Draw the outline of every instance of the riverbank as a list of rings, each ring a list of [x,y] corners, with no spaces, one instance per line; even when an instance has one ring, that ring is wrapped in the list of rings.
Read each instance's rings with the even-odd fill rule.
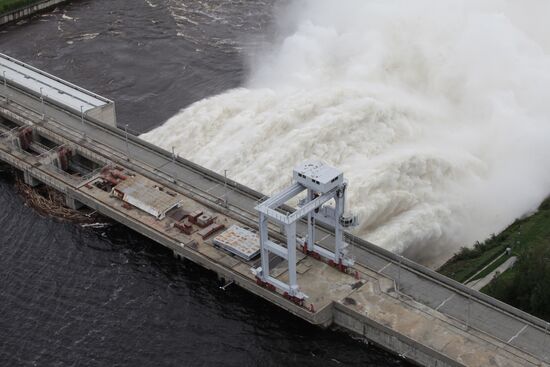
[[[48,9],[58,4],[69,1],[67,0],[4,0],[0,5],[0,26],[9,23],[23,19],[37,13]]]
[[[482,243],[476,243],[473,248],[463,248],[437,271],[457,281],[471,284],[474,280],[483,278],[508,261],[513,257],[517,257],[517,262],[507,270],[501,273],[497,272],[493,280],[482,288],[481,291],[513,306],[550,321],[550,288],[546,285],[550,284],[550,197],[543,202],[535,213],[525,218],[516,221],[498,235],[494,235]]]
[[[4,0],[4,1],[0,3],[0,14],[2,14],[21,8],[40,2],[42,0]]]

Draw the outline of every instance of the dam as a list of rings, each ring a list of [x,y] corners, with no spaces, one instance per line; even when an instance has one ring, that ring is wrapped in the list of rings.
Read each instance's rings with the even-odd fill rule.
[[[273,223],[262,223],[260,209],[273,199],[148,143],[117,128],[114,102],[45,73],[8,56],[1,54],[0,160],[19,171],[29,186],[46,185],[64,194],[67,206],[77,209],[86,206],[148,237],[173,251],[175,256],[188,259],[216,273],[229,284],[233,283],[311,323],[324,327],[335,326],[346,330],[420,365],[437,366],[548,366],[550,362],[550,340],[548,324],[543,321],[459,284],[408,260],[346,233],[342,233],[342,241],[356,249],[353,263],[325,261],[327,257],[337,253],[338,235],[331,224],[319,223],[312,227],[305,221],[296,221],[295,234]],[[254,249],[258,238],[267,235],[276,254],[286,254],[286,262],[263,257],[271,267],[271,276],[282,283],[278,288],[251,270],[262,267],[258,255],[240,256],[247,248],[233,246],[233,252],[225,248],[236,235],[244,234],[237,244]],[[295,284],[307,298],[296,293],[279,291],[284,284],[294,284],[289,276],[290,262],[295,264]],[[289,217],[293,208],[281,205],[273,215]],[[284,246],[290,236],[296,240],[296,251]],[[305,244],[302,239],[316,238],[313,244]]]

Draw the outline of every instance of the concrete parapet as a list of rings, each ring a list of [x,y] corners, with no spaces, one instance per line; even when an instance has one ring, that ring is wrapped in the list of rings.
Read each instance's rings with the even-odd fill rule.
[[[360,336],[371,342],[408,360],[423,366],[444,367],[464,367],[465,365],[458,363],[443,355],[422,345],[417,342],[402,335],[366,317],[352,311],[346,307],[336,303],[334,307],[334,323],[339,326]]]
[[[137,210],[125,208],[109,196],[108,192],[91,185],[86,186],[37,163],[33,156],[9,149],[0,143],[0,158],[25,174],[25,180],[34,183],[42,182],[66,194],[67,206],[85,205],[136,231],[171,250],[175,257],[187,259],[216,273],[219,277],[237,285],[311,323],[325,327],[334,324],[360,336],[413,362],[428,366],[470,366],[475,367],[548,366],[543,361],[547,354],[545,349],[535,350],[531,356],[509,342],[523,333],[538,331],[533,327],[524,326],[506,343],[507,338],[499,340],[491,334],[483,333],[448,316],[438,308],[431,308],[410,297],[395,286],[394,280],[377,269],[390,269],[383,261],[391,265],[392,256],[385,256],[382,250],[371,249],[370,256],[374,257],[382,253],[381,261],[370,267],[355,267],[359,271],[350,282],[334,282],[326,272],[319,276],[315,269],[304,270],[303,279],[322,278],[322,282],[314,283],[316,287],[330,282],[331,293],[348,286],[342,294],[321,303],[318,297],[311,300],[315,305],[315,311],[298,306],[255,282],[250,272],[250,264],[239,264],[206,243],[197,247],[194,240],[141,214],[136,214]],[[160,165],[143,162],[157,162],[144,160],[150,150],[142,150],[141,160],[133,159],[131,163],[122,161],[116,149],[116,131],[105,142],[89,140],[78,146],[79,154],[103,163],[111,160],[135,173],[148,177],[169,189],[187,196],[194,204],[216,212],[221,216],[231,213],[233,219],[252,227],[256,224],[242,207],[234,209],[221,208],[192,187],[179,186],[168,182],[170,175],[160,175],[147,168]],[[54,119],[38,122],[32,113],[7,116],[17,121],[28,119],[37,129],[45,129],[43,135],[56,142],[77,144],[78,134],[73,134],[71,129],[60,130]],[[56,118],[72,118],[66,111],[54,112]],[[431,282],[428,291],[434,290],[439,283]],[[11,111],[0,112],[6,114],[15,112],[15,107],[5,107]],[[449,300],[448,294],[441,297],[444,303]],[[81,126],[70,121],[67,126]],[[120,140],[119,147],[124,147],[124,140]],[[530,337],[529,342],[541,340]],[[440,281],[453,289],[452,284]],[[510,316],[505,321],[513,320]]]
[[[541,360],[486,335],[477,332],[466,326],[455,322],[437,311],[424,306],[391,290],[391,284],[387,287],[381,284],[378,279],[372,278],[349,296],[334,304],[334,323],[362,337],[411,361],[424,366],[512,367],[539,366],[545,365]]]

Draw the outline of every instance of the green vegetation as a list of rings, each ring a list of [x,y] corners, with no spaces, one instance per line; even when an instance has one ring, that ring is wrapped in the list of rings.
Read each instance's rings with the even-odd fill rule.
[[[35,3],[42,1],[40,0],[0,0],[0,14],[4,13]]]
[[[550,321],[550,197],[541,204],[537,213],[523,219],[517,220],[499,235],[494,235],[483,243],[478,243],[472,248],[462,248],[457,254],[437,271],[458,281],[463,282],[470,278],[505,251],[509,246],[512,250],[512,255],[518,257],[518,261],[514,267],[505,272],[485,287],[482,291],[506,303],[542,318]],[[509,258],[506,254],[474,277],[478,279],[488,274]]]
[[[482,243],[476,242],[473,248],[468,248],[464,247],[437,271],[451,278],[460,282],[464,282],[476,274],[480,270],[504,252],[508,245],[509,234],[502,237],[510,228],[498,236],[492,235],[489,239]]]
[[[482,291],[500,300],[548,321],[550,321],[550,247],[547,242],[545,245],[540,244],[526,251],[515,266],[501,275],[483,289]]]
[[[481,279],[493,272],[496,269],[505,262],[511,257],[515,255],[511,254],[508,254],[504,253],[499,257],[492,263],[483,270],[481,271],[470,280],[472,281],[480,279]]]

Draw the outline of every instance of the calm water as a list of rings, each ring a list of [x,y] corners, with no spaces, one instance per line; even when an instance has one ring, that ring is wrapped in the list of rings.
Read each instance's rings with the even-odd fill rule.
[[[177,261],[162,247],[118,225],[98,231],[41,217],[25,205],[15,191],[10,175],[0,174],[0,365],[5,366],[355,366],[404,366],[398,358],[354,340],[343,333],[318,329],[235,287],[222,291],[215,276],[190,263]],[[0,34],[0,51],[115,100],[117,104],[119,122],[137,131],[145,131],[158,125],[190,103],[241,84],[246,76],[246,61],[272,34],[273,15],[279,6],[270,1],[96,0],[74,2],[53,12],[4,29]]]

